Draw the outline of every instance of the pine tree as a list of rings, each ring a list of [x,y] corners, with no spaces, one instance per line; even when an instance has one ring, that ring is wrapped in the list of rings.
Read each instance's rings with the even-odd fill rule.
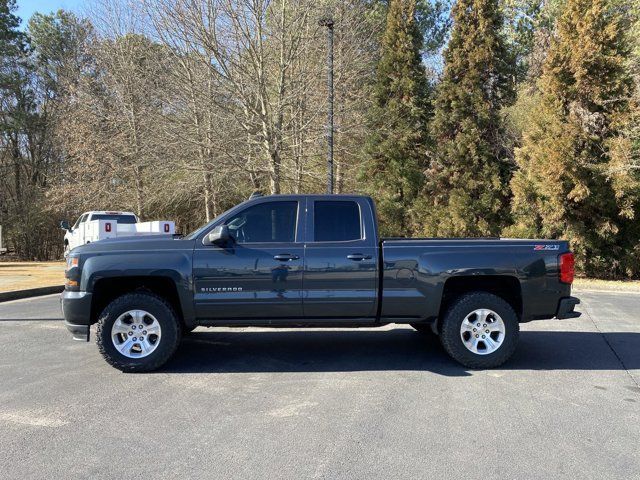
[[[15,0],[0,0],[0,93],[3,95],[0,98],[5,99],[10,94],[1,90],[13,90],[21,81],[20,77],[21,75],[20,69],[26,57],[27,50],[26,35],[18,29],[22,20],[13,13],[17,8]],[[0,107],[6,108],[4,102]]]
[[[20,18],[13,13],[17,8],[15,0],[0,0],[0,53],[3,56],[13,54],[17,51],[21,51],[23,46],[24,35],[18,30],[21,22]]]
[[[637,173],[629,164],[630,159],[624,153],[627,140],[623,132],[630,119],[629,100],[632,94],[632,82],[628,70],[628,51],[625,45],[623,16],[606,0],[569,0],[558,22],[556,34],[549,51],[538,86],[542,99],[532,108],[530,124],[523,133],[523,146],[516,150],[516,161],[519,168],[511,183],[514,195],[513,212],[515,224],[507,230],[508,234],[569,239],[578,256],[578,265],[588,275],[614,277],[637,274],[639,269],[629,254],[638,241],[638,199],[640,195]]]
[[[445,52],[445,66],[442,80],[437,89],[432,134],[434,145],[425,185],[418,204],[416,231],[432,236],[482,236],[499,234],[508,216],[508,183],[511,169],[508,152],[503,145],[503,123],[500,109],[512,101],[514,68],[501,34],[503,20],[496,0],[458,0],[453,9],[454,24],[451,39]]]
[[[421,59],[422,38],[416,20],[416,0],[391,0],[388,9],[386,27],[382,41],[382,51],[377,70],[376,82],[374,86],[374,101],[369,113],[371,124],[371,134],[365,146],[365,164],[360,176],[365,185],[365,189],[376,199],[383,235],[406,235],[409,222],[410,208],[421,187],[428,140],[427,125],[429,114],[429,85]]]

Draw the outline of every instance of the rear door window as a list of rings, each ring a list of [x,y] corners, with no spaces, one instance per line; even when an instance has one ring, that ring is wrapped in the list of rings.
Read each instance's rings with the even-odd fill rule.
[[[363,236],[360,209],[356,201],[316,201],[314,204],[314,241],[319,242],[330,242],[360,240]]]

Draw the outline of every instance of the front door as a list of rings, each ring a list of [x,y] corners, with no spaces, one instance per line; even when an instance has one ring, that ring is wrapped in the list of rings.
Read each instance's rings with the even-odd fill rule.
[[[250,206],[225,220],[233,240],[223,247],[198,243],[194,251],[193,264],[196,315],[203,319],[282,319],[302,317],[302,285],[304,254],[302,239],[304,208],[299,201],[278,201],[268,200]]]

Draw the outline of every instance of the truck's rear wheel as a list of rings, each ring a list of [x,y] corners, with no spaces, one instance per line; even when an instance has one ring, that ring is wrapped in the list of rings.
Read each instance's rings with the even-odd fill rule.
[[[110,302],[100,315],[97,330],[97,343],[100,352],[109,364],[124,372],[143,372],[155,370],[161,366],[173,355],[180,341],[181,330],[180,323],[172,307],[164,299],[147,292],[126,294]]]
[[[509,359],[515,351],[519,336],[519,324],[517,315],[511,306],[503,299],[495,295],[484,292],[472,292],[462,296],[452,304],[443,318],[440,338],[444,348],[450,356],[463,365],[470,368],[490,368],[499,366]]]

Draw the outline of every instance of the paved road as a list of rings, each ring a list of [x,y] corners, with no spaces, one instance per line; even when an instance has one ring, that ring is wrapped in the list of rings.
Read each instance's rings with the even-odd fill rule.
[[[104,364],[94,344],[73,342],[61,323],[57,296],[0,304],[0,332],[0,475],[4,478],[224,478],[560,478],[640,478],[640,294],[581,292],[583,317],[574,320],[536,322],[524,325],[518,352],[503,369],[470,372],[448,359],[436,341],[402,326],[356,330],[271,331],[259,329],[199,329],[183,343],[175,359],[159,374],[125,375]]]

